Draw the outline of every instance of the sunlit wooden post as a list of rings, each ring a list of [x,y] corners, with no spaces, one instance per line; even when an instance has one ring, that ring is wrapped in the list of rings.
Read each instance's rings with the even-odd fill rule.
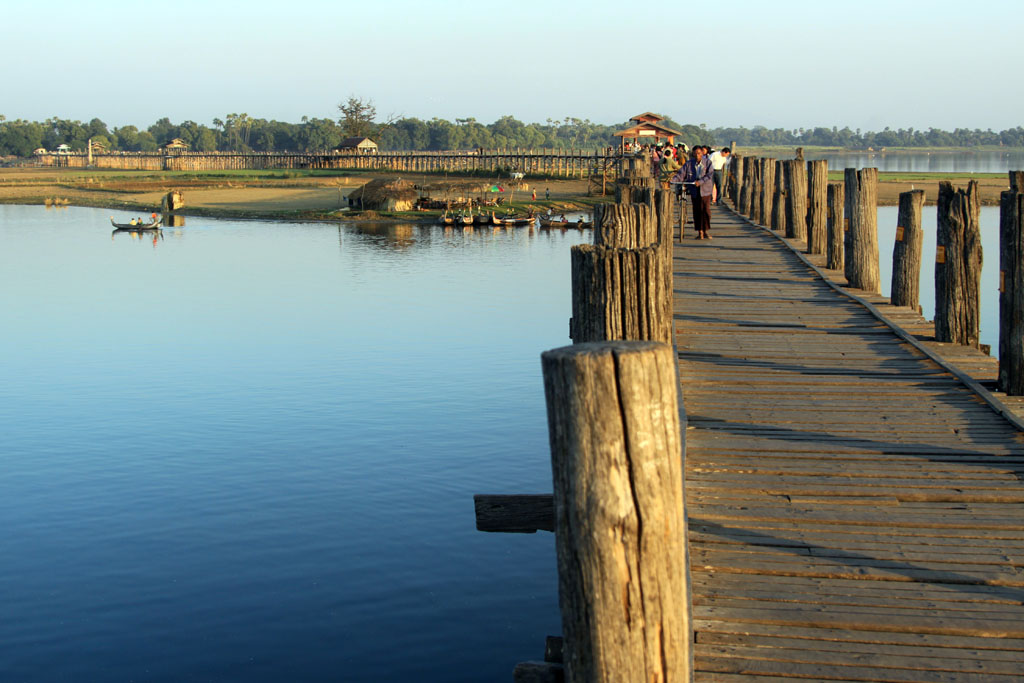
[[[970,181],[966,190],[959,188],[954,189],[950,181],[939,182],[937,213],[937,239],[935,273],[935,340],[977,347],[979,343],[980,313],[980,282],[982,255],[980,232],[980,206],[977,181]]]
[[[890,301],[893,306],[906,306],[917,310],[919,306],[919,289],[923,239],[923,233],[921,217],[925,194],[923,190],[912,190],[900,194],[896,233],[893,250],[893,259]]]
[[[844,271],[850,287],[877,294],[880,290],[879,255],[877,233],[877,191],[878,173],[877,168],[866,168],[858,170],[848,167],[845,171],[845,220],[848,225],[844,247],[845,264]]]
[[[808,204],[807,209],[807,253],[821,255],[826,253],[827,247],[827,202],[828,164],[827,160],[807,161]]]
[[[761,217],[760,224],[767,226],[771,225],[773,214],[773,208],[776,189],[775,173],[776,169],[776,160],[772,158],[764,158],[760,160],[762,165],[762,171],[760,199],[761,204],[760,215]]]
[[[555,530],[566,678],[571,683],[638,683],[686,681],[692,680],[692,633],[683,491],[681,423],[679,418],[677,360],[671,345],[642,342],[611,342],[563,347],[542,354],[554,491]]]
[[[785,193],[786,237],[803,240],[807,240],[807,181],[806,170],[802,158],[786,161],[785,186]]]

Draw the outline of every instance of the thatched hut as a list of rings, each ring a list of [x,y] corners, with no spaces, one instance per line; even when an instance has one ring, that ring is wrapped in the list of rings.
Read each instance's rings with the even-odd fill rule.
[[[354,208],[381,211],[412,211],[418,195],[412,182],[399,179],[375,179],[356,189],[348,195],[349,206]]]

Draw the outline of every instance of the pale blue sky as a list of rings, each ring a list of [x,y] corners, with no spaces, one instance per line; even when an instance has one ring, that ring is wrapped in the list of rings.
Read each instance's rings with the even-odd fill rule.
[[[54,116],[83,120],[97,116],[110,125],[149,125],[162,116],[208,124],[233,112],[296,123],[302,117],[336,117],[336,105],[351,93],[374,100],[379,115],[453,118],[472,116],[486,124],[507,113],[527,122],[571,116],[612,124],[649,109],[684,123],[798,128],[824,125],[879,130],[885,127],[992,128],[998,130],[1024,124],[1024,88],[1019,84],[1024,42],[1016,34],[1024,14],[1020,0],[812,2],[806,1],[645,3],[591,1],[433,2],[399,0],[271,2],[78,0],[15,0],[4,10],[4,33],[0,43],[0,115],[38,120]]]

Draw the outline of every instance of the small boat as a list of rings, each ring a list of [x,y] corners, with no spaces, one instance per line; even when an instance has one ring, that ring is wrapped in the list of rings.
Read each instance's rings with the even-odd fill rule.
[[[460,214],[456,219],[456,224],[465,225],[473,225],[474,219],[472,215]]]
[[[440,217],[440,223],[444,225],[453,225],[455,222],[455,217],[449,216],[447,212]]]
[[[540,220],[540,227],[545,228],[571,228],[584,229],[593,227],[593,221],[583,221],[582,218],[575,221],[563,220],[551,220],[542,217]]]
[[[474,225],[488,225],[490,222],[490,216],[481,213],[474,216],[473,221]]]
[[[162,219],[159,217],[153,219],[151,223],[147,224],[117,223],[111,215],[110,220],[114,228],[119,230],[136,231],[157,230],[161,228]]]
[[[535,217],[532,214],[525,217],[508,214],[504,217],[499,219],[496,218],[500,225],[511,226],[522,226],[533,225],[535,221]]]

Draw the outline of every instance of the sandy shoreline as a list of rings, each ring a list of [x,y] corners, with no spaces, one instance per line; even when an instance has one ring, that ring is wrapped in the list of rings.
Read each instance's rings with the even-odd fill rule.
[[[159,209],[161,197],[172,189],[182,191],[186,202],[182,215],[234,218],[310,221],[385,220],[424,222],[436,222],[434,214],[407,213],[397,216],[357,216],[340,210],[347,206],[347,194],[375,177],[394,177],[386,174],[368,174],[356,176],[320,176],[288,177],[283,173],[259,176],[226,177],[222,174],[191,174],[187,176],[149,172],[77,170],[44,168],[0,168],[0,203],[43,204],[56,199],[64,205],[101,207],[125,214],[146,215]],[[515,192],[516,209],[543,212],[549,207],[557,211],[584,210],[603,199],[587,196],[588,180],[533,180],[530,190],[536,189],[539,200],[533,202],[529,191]],[[926,204],[935,204],[939,179],[930,179],[927,174],[916,174],[913,180],[887,180],[882,173],[878,188],[879,206],[897,206],[899,193],[915,188],[926,190]],[[964,174],[951,179],[954,185],[966,185],[971,178],[977,180],[983,205],[998,205],[1000,192],[1008,186],[1004,175]],[[449,180],[434,175],[403,175],[407,179],[435,187],[449,181],[454,186],[476,181],[464,178]],[[545,189],[550,193],[550,201],[543,201]]]

